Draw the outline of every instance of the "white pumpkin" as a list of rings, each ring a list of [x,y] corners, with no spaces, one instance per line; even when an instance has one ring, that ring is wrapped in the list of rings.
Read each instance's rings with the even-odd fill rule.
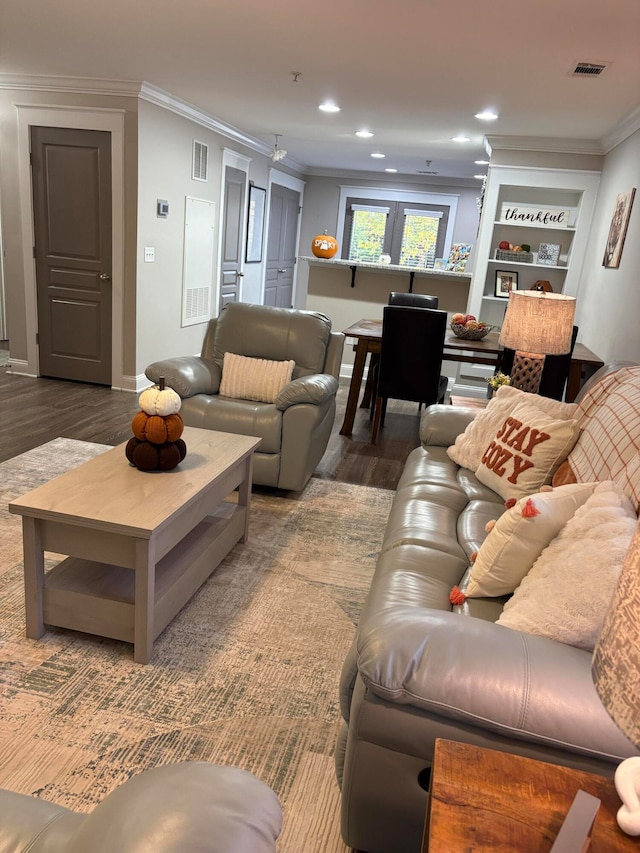
[[[147,415],[151,416],[155,415],[163,417],[169,415],[178,413],[181,407],[181,398],[173,388],[165,387],[165,382],[164,377],[160,377],[158,385],[144,390],[139,397],[139,406]]]

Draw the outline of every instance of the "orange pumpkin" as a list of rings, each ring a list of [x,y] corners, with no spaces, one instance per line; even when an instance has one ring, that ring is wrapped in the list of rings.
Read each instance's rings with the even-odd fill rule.
[[[149,415],[143,411],[139,411],[132,420],[131,426],[135,437],[141,441],[149,441],[155,444],[176,441],[182,435],[184,424],[181,415],[177,413],[165,416]]]
[[[328,235],[326,230],[323,235],[318,235],[312,239],[311,249],[315,257],[329,259],[335,256],[338,250],[338,244],[336,238]]]

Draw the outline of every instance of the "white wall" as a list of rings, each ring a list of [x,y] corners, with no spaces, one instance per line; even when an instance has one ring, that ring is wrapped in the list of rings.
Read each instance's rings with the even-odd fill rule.
[[[640,305],[640,129],[605,156],[592,228],[576,303],[576,321],[580,331],[579,339],[605,361],[622,359],[640,362],[640,334],[639,327]],[[619,269],[605,269],[602,264],[605,247],[617,195],[634,187],[637,189]]]

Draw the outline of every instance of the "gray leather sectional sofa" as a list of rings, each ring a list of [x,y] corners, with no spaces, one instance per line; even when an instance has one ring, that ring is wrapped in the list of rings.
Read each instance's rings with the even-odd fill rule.
[[[348,846],[369,853],[419,853],[427,805],[430,770],[436,738],[448,738],[611,776],[619,760],[637,752],[608,716],[595,691],[591,675],[591,652],[495,624],[506,599],[469,599],[467,615],[453,612],[449,597],[452,586],[459,584],[469,565],[471,555],[486,537],[485,524],[504,512],[504,499],[479,482],[474,473],[453,463],[445,451],[478,411],[438,404],[427,409],[421,424],[421,445],[410,454],[396,492],[377,565],[352,648],[344,666],[341,683],[341,707],[344,723],[336,751],[336,768],[342,796],[342,835]]]

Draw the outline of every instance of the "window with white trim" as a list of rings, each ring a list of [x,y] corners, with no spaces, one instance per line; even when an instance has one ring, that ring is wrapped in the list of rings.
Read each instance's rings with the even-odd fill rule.
[[[444,255],[445,241],[450,211],[446,205],[419,204],[396,201],[364,199],[350,197],[346,199],[342,245],[344,258],[350,260],[377,263],[383,253],[390,255],[392,264],[410,267],[433,267],[434,259]]]

